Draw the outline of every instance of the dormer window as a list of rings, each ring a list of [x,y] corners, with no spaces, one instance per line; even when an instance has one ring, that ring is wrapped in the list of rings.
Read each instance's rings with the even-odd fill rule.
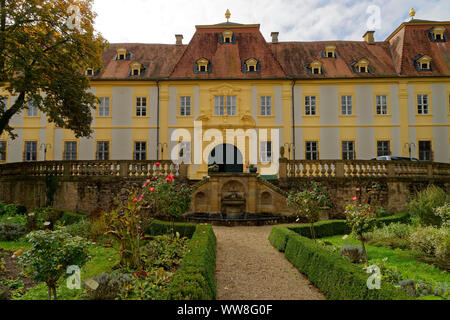
[[[87,76],[89,77],[94,75],[94,70],[92,68],[88,68],[86,71],[86,76]]]
[[[429,34],[430,38],[432,41],[440,42],[444,42],[446,41],[445,36],[445,28],[442,26],[438,26],[433,28],[429,30]]]
[[[325,51],[325,57],[328,58],[336,58],[336,46],[332,45],[328,45],[330,46],[325,47],[324,53]]]
[[[116,50],[117,56],[116,55],[116,60],[127,60],[128,58],[128,53],[126,48],[121,47]]]
[[[361,59],[361,60],[357,62],[354,66],[356,72],[361,73],[369,73],[369,61],[365,59]]]
[[[197,73],[209,73],[210,71],[210,62],[209,60],[205,58],[201,58],[195,62],[196,67],[195,69]]]
[[[143,74],[144,68],[142,64],[138,62],[133,62],[131,65],[131,71],[130,75],[133,76],[139,76]]]
[[[223,41],[223,43],[231,43],[235,42],[233,40],[233,35],[234,35],[232,31],[228,30],[227,30],[222,33]]]
[[[254,58],[251,58],[244,61],[243,68],[245,73],[255,73],[260,71],[259,65],[259,61],[258,60]]]
[[[432,58],[426,55],[424,55],[422,56],[416,60],[416,68],[420,71],[431,71],[431,64]]]
[[[321,62],[316,60],[311,63],[309,67],[311,69],[311,73],[314,75],[318,75],[322,74],[322,64]]]

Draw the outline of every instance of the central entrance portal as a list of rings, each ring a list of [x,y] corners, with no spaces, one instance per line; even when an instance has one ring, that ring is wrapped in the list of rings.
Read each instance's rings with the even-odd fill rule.
[[[233,145],[229,144],[224,144],[218,146],[211,151],[208,162],[208,167],[215,165],[219,167],[217,172],[224,173],[243,173],[243,157],[241,153],[237,147]]]

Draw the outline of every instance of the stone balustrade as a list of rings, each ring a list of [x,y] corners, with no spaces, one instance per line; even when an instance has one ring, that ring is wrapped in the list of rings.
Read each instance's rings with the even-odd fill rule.
[[[158,161],[117,161],[112,160],[108,161],[56,161],[34,162],[28,162],[4,164],[0,166],[0,177],[26,176],[31,177],[38,177],[51,175],[61,177],[112,177],[135,178],[148,178],[158,175],[159,173],[185,177],[187,174],[187,166],[183,164],[179,165],[172,162],[164,160]]]
[[[280,159],[279,178],[375,178],[379,177],[392,178],[413,178],[436,179],[450,179],[450,164],[442,163],[420,162],[396,161],[369,161],[355,160],[351,161],[337,160],[319,160],[315,161],[295,160]]]

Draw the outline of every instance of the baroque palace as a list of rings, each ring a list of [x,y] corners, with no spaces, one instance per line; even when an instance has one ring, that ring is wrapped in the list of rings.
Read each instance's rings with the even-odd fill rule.
[[[5,135],[0,138],[0,161],[6,163],[26,161],[79,160],[168,160],[176,146],[185,160],[197,164],[189,167],[189,176],[197,180],[206,174],[210,165],[231,151],[234,156],[228,166],[220,165],[221,171],[242,172],[252,163],[260,165],[280,156],[280,147],[284,147],[281,156],[299,160],[337,159],[350,160],[366,160],[385,155],[414,157],[425,161],[450,162],[449,146],[450,94],[450,23],[413,19],[402,24],[384,41],[375,42],[373,31],[368,31],[360,41],[278,42],[278,32],[272,32],[272,42],[266,42],[257,25],[230,23],[228,10],[226,23],[196,26],[196,32],[188,45],[183,44],[183,35],[176,35],[176,44],[112,44],[103,54],[104,70],[86,70],[86,75],[91,78],[92,92],[101,100],[93,114],[93,137],[76,139],[72,132],[47,123],[46,116],[32,105],[10,122],[18,137],[13,141]],[[235,136],[248,137],[243,147],[215,138],[208,138],[205,133],[225,133],[227,129],[239,130]],[[201,153],[209,154],[209,163],[195,163],[195,144]],[[257,132],[258,140],[250,140],[249,128]],[[6,97],[8,107],[14,102],[14,96]],[[196,135],[194,128],[199,124],[201,128]]]

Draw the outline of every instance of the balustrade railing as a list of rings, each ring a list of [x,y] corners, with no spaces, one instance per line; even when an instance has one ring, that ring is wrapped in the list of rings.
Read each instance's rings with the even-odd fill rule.
[[[115,177],[138,178],[149,178],[157,175],[161,173],[166,175],[171,174],[175,176],[186,176],[187,172],[187,167],[183,164],[176,164],[171,161],[162,160],[160,161],[118,161],[111,160],[109,161],[59,161],[29,162],[15,163],[0,165],[0,176],[6,177],[9,176],[31,176],[35,177],[51,175],[65,177]]]
[[[339,160],[321,160],[313,161],[280,159],[279,176],[281,178],[290,177],[303,178],[326,178],[331,177],[340,178],[344,177],[355,178],[359,177],[363,178],[390,177],[438,178],[450,178],[450,164],[442,163],[420,162],[380,161],[369,161],[353,160],[349,161]]]

